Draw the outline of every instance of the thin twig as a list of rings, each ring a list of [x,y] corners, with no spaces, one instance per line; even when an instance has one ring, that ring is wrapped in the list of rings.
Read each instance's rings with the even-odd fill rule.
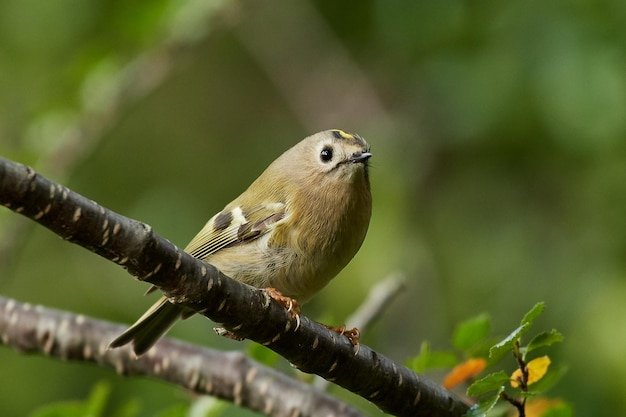
[[[363,331],[372,325],[375,320],[379,318],[385,309],[390,305],[392,301],[405,287],[406,283],[406,279],[404,275],[400,273],[390,274],[371,288],[366,299],[360,306],[346,321],[347,327],[355,327]]]

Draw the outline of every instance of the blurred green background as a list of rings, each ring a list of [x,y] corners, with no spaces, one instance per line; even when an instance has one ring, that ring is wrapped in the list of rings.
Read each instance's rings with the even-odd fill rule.
[[[409,287],[362,337],[364,343],[400,362],[417,353],[422,340],[431,340],[434,348],[449,348],[449,337],[456,322],[481,312],[491,314],[495,334],[506,335],[535,302],[544,300],[548,308],[537,325],[564,332],[566,342],[554,350],[553,362],[569,365],[569,372],[551,394],[573,403],[577,415],[625,415],[626,343],[626,2],[615,0],[471,2],[449,0],[404,2],[240,1],[3,0],[0,4],[0,155],[35,167],[43,174],[120,213],[146,222],[173,242],[183,247],[205,221],[244,189],[279,154],[305,136],[331,127],[362,134],[372,145],[373,220],[364,246],[346,270],[304,308],[305,315],[339,325],[360,303],[372,285],[394,270],[406,273]],[[136,319],[153,300],[141,296],[147,287],[134,281],[122,269],[62,240],[8,210],[0,211],[0,294],[100,318],[128,323]],[[111,410],[130,399],[137,400],[144,416],[189,400],[183,390],[146,379],[123,379],[107,369],[28,356],[0,347],[0,415],[24,415],[50,402],[85,398],[97,380],[113,384]],[[169,335],[220,349],[246,349],[248,344],[226,341],[213,334],[210,323],[198,318],[178,324]],[[373,415],[381,414],[364,401],[334,386],[332,392]],[[226,415],[244,415],[231,408]]]

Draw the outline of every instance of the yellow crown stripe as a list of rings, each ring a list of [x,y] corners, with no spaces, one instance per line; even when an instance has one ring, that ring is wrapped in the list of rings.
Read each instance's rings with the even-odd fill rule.
[[[330,130],[332,131],[334,136],[338,139],[347,139],[354,140],[355,138],[355,136],[351,134],[345,132],[345,131],[337,129],[333,129],[335,130]]]

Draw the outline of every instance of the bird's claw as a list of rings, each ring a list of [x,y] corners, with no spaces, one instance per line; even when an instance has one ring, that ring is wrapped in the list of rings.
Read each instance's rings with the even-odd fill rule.
[[[269,297],[270,297],[286,308],[291,317],[291,319],[295,319],[297,322],[297,328],[300,324],[300,317],[301,307],[297,300],[290,297],[284,296],[280,291],[275,288],[265,288],[264,290]]]
[[[347,329],[345,324],[338,327],[324,325],[329,329],[343,336],[347,337],[351,344],[357,348],[355,355],[358,355],[360,348],[360,332],[358,328]]]

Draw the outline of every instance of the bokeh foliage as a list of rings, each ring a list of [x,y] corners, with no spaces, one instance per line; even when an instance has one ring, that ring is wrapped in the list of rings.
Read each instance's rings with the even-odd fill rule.
[[[109,208],[151,224],[157,232],[183,247],[208,218],[239,193],[278,154],[305,135],[331,127],[358,132],[372,143],[374,214],[368,238],[352,264],[304,309],[306,314],[339,324],[360,302],[371,285],[392,270],[407,272],[409,288],[363,337],[363,341],[400,362],[418,353],[423,339],[430,340],[434,348],[445,347],[456,322],[486,311],[493,317],[493,332],[506,334],[529,306],[543,299],[549,308],[542,319],[547,328],[557,327],[566,337],[558,361],[569,364],[570,371],[555,391],[574,405],[577,415],[626,414],[621,380],[626,378],[624,319],[626,315],[626,70],[626,3],[618,0],[471,2],[448,0],[396,4],[385,1],[223,2],[218,1],[6,0],[0,4],[0,155],[28,164]],[[140,296],[146,288],[132,281],[122,270],[49,234],[5,210],[0,213],[0,292],[4,295],[125,323],[134,320],[151,301]],[[146,414],[171,407],[185,397],[178,389],[143,380],[128,380],[90,366],[69,365],[1,349],[0,411],[5,415],[22,415],[48,402],[87,397],[97,380],[113,380],[112,401],[118,405],[137,397]],[[197,318],[177,325],[171,335],[224,349],[240,349],[246,346],[213,336],[210,324]],[[374,414],[374,409],[340,390],[334,390]]]

